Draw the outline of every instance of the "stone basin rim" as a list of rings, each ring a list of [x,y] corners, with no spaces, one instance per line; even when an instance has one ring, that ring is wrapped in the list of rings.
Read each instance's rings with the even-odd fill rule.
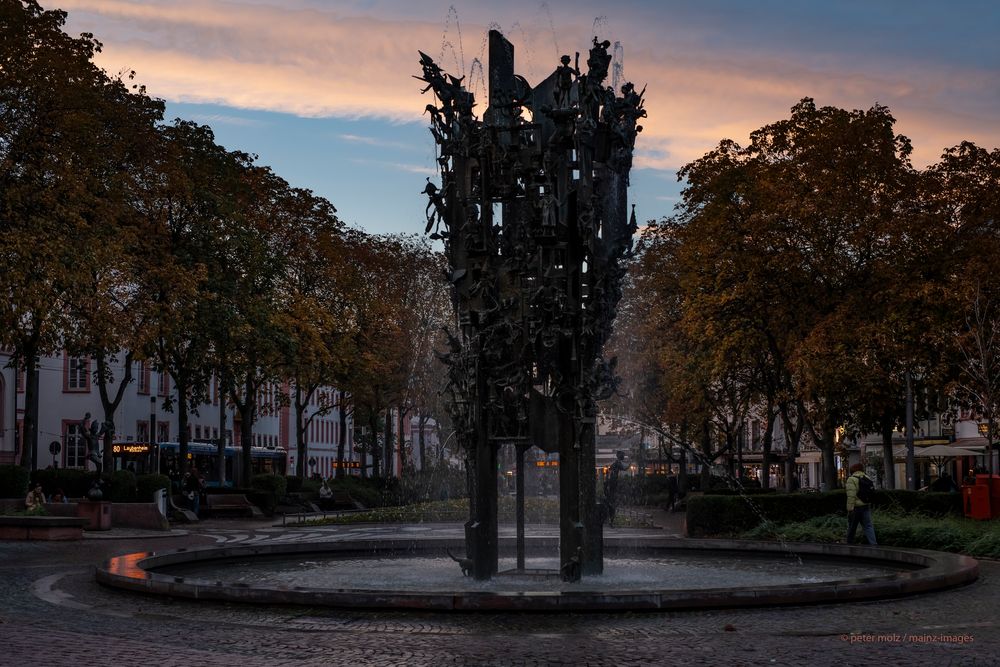
[[[731,553],[816,556],[836,560],[849,559],[909,569],[894,574],[801,584],[785,584],[754,588],[668,589],[642,591],[605,589],[511,592],[441,590],[331,589],[269,585],[228,584],[204,579],[180,577],[152,570],[163,566],[256,556],[346,555],[418,555],[465,548],[462,538],[407,538],[342,541],[286,542],[201,547],[157,552],[138,552],[109,559],[96,569],[96,581],[108,586],[147,594],[194,599],[262,604],[305,605],[355,609],[382,609],[440,611],[639,611],[779,606],[876,600],[941,590],[971,583],[978,578],[978,561],[967,556],[926,550],[817,543],[787,543],[725,539],[700,539],[657,537],[613,537],[605,540],[605,553],[624,551],[658,552]],[[558,537],[527,538],[528,550],[557,547]],[[503,547],[513,546],[513,539],[500,539]]]

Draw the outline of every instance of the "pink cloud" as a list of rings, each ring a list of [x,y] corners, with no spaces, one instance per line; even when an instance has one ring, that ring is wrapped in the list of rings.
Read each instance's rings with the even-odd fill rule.
[[[110,71],[134,68],[153,95],[176,101],[216,103],[236,108],[276,111],[305,116],[381,117],[396,122],[419,122],[427,98],[419,95],[417,49],[428,52],[452,72],[481,54],[489,19],[481,9],[470,10],[474,20],[462,22],[462,45],[453,23],[443,36],[444,17],[435,21],[398,18],[384,9],[379,15],[357,3],[326,10],[223,2],[219,0],[143,2],[132,0],[62,0],[61,5],[70,12],[70,29],[93,31],[107,46],[98,61]],[[979,91],[1000,89],[996,71],[956,71],[944,66],[849,67],[834,61],[793,62],[763,47],[749,55],[699,43],[697,33],[685,33],[682,25],[661,29],[638,22],[626,47],[626,76],[647,88],[648,118],[640,138],[636,166],[671,170],[703,154],[726,136],[745,143],[751,130],[788,115],[788,109],[803,96],[813,96],[819,104],[866,108],[877,102],[889,105],[898,119],[898,131],[913,138],[917,165],[934,161],[943,148],[968,138],[988,146],[1000,145],[1000,128],[979,103],[957,112],[955,99],[975,98]],[[556,65],[557,45],[565,52],[587,51],[591,22],[558,20],[562,30],[552,35],[548,21],[535,7],[536,19],[504,29],[516,46],[520,68],[536,81]],[[602,37],[630,16],[624,8],[616,24],[601,25]],[[522,7],[497,7],[497,13],[532,15]],[[466,83],[482,95],[483,84],[469,76]]]

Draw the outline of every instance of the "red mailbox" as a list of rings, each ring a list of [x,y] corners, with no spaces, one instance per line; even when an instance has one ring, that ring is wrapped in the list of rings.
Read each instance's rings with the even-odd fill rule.
[[[984,474],[976,475],[976,486],[983,486],[988,489],[988,493],[991,510],[991,518],[996,518],[1000,517],[1000,476]]]
[[[977,484],[962,486],[963,504],[964,513],[966,517],[983,520],[991,518],[991,506],[989,492],[989,488],[988,484],[980,483],[977,478]]]

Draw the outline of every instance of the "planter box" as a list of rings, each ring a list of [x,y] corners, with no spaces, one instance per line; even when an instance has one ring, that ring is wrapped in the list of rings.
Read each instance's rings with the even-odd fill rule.
[[[86,519],[85,530],[110,530],[112,526],[111,502],[99,501],[82,500],[77,503],[77,516]]]
[[[115,528],[130,528],[168,531],[170,527],[167,519],[160,511],[156,503],[111,503],[111,521]]]
[[[84,526],[88,520],[82,518],[50,516],[0,516],[0,539],[9,540],[50,540],[61,541],[82,539]]]

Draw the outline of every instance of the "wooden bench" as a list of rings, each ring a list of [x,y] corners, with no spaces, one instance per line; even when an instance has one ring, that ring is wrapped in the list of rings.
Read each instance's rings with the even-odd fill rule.
[[[221,513],[232,513],[252,517],[259,517],[263,516],[261,510],[254,505],[242,494],[208,494],[206,497],[205,510],[214,517]]]

